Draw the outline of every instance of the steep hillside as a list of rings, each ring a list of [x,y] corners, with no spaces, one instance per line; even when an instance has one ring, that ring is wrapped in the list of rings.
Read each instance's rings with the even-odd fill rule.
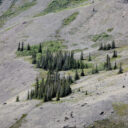
[[[128,4],[127,0],[70,0],[3,0],[0,4],[0,124],[0,128],[111,128],[109,127],[118,128],[127,128],[128,114],[128,83],[128,25]],[[47,71],[35,67],[35,65],[31,64],[32,58],[27,54],[33,55],[27,51],[21,52],[16,52],[19,43],[24,42],[25,46],[30,44],[31,48],[35,47],[36,51],[37,46],[41,43],[43,47],[43,52],[47,49],[51,51],[55,51],[60,50],[69,51],[73,50],[75,59],[79,60],[82,52],[83,56],[82,62],[87,64],[89,66],[83,69],[85,75],[71,85],[72,93],[66,97],[60,98],[60,101],[56,101],[54,97],[51,101],[45,103],[41,100],[27,100],[28,91],[32,89],[37,76],[40,77],[46,78]],[[68,76],[69,74],[74,78],[76,70],[74,68],[66,71],[59,71],[62,76]],[[104,66],[107,54],[110,56],[111,66],[110,64],[106,70]],[[111,45],[114,40],[116,47],[114,48],[109,48],[109,44]],[[117,52],[117,56],[113,58],[114,50]],[[20,102],[16,102],[16,97],[19,96]],[[123,73],[121,74],[117,73],[123,68]],[[80,74],[82,70],[78,69],[78,74]],[[117,63],[117,68],[113,69]],[[97,68],[99,72],[95,72]]]

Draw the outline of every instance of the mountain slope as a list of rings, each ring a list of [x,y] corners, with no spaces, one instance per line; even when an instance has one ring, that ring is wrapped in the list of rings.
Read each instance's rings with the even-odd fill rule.
[[[56,10],[52,10],[45,12],[49,6],[50,0],[4,0],[0,7],[0,48],[0,120],[1,128],[12,128],[16,127],[29,128],[33,127],[40,128],[68,128],[72,127],[83,128],[91,124],[95,121],[104,119],[112,116],[114,110],[113,103],[122,102],[127,105],[127,74],[128,66],[127,67],[128,60],[127,53],[128,45],[128,24],[127,26],[128,18],[128,4],[123,2],[122,0],[98,0],[92,1],[86,0],[79,3],[74,3],[66,4],[66,7],[63,6]],[[123,64],[124,73],[120,75],[117,74],[118,71],[110,71],[106,72],[104,71],[98,74],[86,76],[82,78],[74,84],[72,86],[73,92],[69,97],[62,98],[60,102],[50,102],[41,104],[40,101],[26,101],[27,92],[31,87],[37,75],[39,75],[39,70],[34,68],[29,62],[24,60],[24,58],[18,58],[15,53],[16,52],[18,43],[24,41],[25,43],[38,44],[48,40],[63,40],[63,44],[66,45],[69,50],[75,50],[75,58],[79,58],[82,50],[86,59],[89,53],[95,58],[92,63],[98,63],[105,61],[106,54],[112,55],[112,51],[98,51],[100,43],[109,43],[113,40],[115,40],[119,57],[115,60],[119,63],[122,62]],[[21,101],[18,103],[14,102],[17,95],[19,95]],[[78,14],[73,18],[71,17],[74,12]],[[70,23],[64,24],[65,19]],[[88,91],[89,95],[85,95],[86,91]],[[27,115],[22,119],[23,114]],[[104,32],[107,36],[102,36]],[[100,113],[104,112],[104,114]]]

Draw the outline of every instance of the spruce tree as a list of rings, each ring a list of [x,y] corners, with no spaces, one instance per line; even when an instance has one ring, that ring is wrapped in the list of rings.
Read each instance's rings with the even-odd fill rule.
[[[21,51],[24,51],[24,42],[22,42]]]
[[[117,69],[117,65],[115,61],[114,68],[115,71]]]
[[[95,73],[99,73],[98,66],[96,65]]]
[[[82,68],[81,75],[81,76],[85,76],[84,71]]]
[[[79,75],[77,71],[77,69],[75,73],[75,78],[73,79],[77,80],[81,79],[79,77]]]
[[[108,70],[112,70],[110,59],[109,55],[107,55],[106,64],[106,69]]]
[[[31,48],[28,42],[27,49],[28,51],[32,49]]]
[[[40,53],[42,53],[42,47],[41,43],[40,43],[38,51]]]
[[[59,101],[60,100],[60,96],[59,92],[57,92],[56,97],[56,101]]]
[[[20,41],[18,45],[17,51],[18,51],[22,50],[20,48]]]
[[[107,46],[106,50],[110,50],[111,49],[111,45],[109,44],[107,44]]]
[[[116,47],[114,39],[112,42],[112,49],[115,49]]]
[[[28,90],[27,100],[31,99],[30,98],[30,95]]]
[[[88,61],[92,61],[90,52],[89,54]]]
[[[99,49],[99,50],[103,50],[103,44],[101,42]]]
[[[85,59],[83,57],[83,52],[81,52],[80,60],[81,60]]]
[[[16,97],[16,102],[19,102],[19,96]]]
[[[120,62],[119,72],[117,73],[122,74],[123,72],[122,64]]]
[[[113,54],[113,58],[116,58],[117,56],[117,51],[114,50]]]

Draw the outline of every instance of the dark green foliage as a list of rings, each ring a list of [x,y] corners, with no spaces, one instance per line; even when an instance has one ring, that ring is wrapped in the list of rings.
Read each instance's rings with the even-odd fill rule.
[[[117,65],[115,61],[114,68],[115,71],[117,69]]]
[[[83,52],[81,52],[80,60],[84,60],[83,56]]]
[[[27,100],[31,99],[30,98],[30,95],[28,90]]]
[[[36,64],[36,53],[34,52],[32,56],[32,64]]]
[[[101,42],[99,49],[100,50],[108,50],[115,49],[116,48],[115,41],[111,41],[113,42],[111,44],[107,43],[109,44],[104,44],[104,46]]]
[[[116,47],[114,39],[112,42],[112,49],[115,49]]]
[[[55,72],[48,72],[46,81],[45,82],[43,78],[39,83],[38,77],[36,80],[35,89],[33,90],[31,90],[31,94],[29,98],[30,99],[43,99],[44,102],[49,101],[53,100],[51,99],[54,98],[56,97],[56,100],[59,100],[61,96],[62,97],[69,95],[72,91],[70,87],[71,81],[72,83],[71,79],[61,78],[60,77],[59,73]]]
[[[122,74],[123,72],[122,64],[120,62],[119,72],[117,73]]]
[[[41,43],[40,43],[38,51],[40,53],[42,53],[42,47]]]
[[[96,74],[100,72],[99,71],[97,64],[96,67],[92,69],[92,74]]]
[[[19,100],[19,96],[16,97],[16,102],[17,102],[21,101]]]
[[[109,55],[107,55],[105,66],[106,70],[112,70],[111,63]]]
[[[30,51],[31,49],[30,45],[28,43],[27,48],[27,50]]]
[[[88,61],[92,61],[91,54],[89,53]]]
[[[113,58],[116,58],[117,56],[117,51],[114,50],[113,54]]]
[[[24,51],[24,42],[22,42],[21,51]]]
[[[82,68],[81,75],[81,76],[85,76],[84,71]]]
[[[18,45],[17,51],[20,51],[20,41]]]
[[[39,63],[35,63],[39,65],[36,67],[44,68],[42,69],[53,71],[59,71],[64,70],[64,71],[72,69],[83,68],[85,67],[85,65],[82,61],[76,60],[74,58],[74,53],[64,52],[61,51],[53,54],[49,51],[48,52],[47,50],[46,55],[41,55],[43,56],[39,59],[41,60],[36,61]]]
[[[78,73],[76,69],[75,76],[74,80],[75,78],[75,80],[79,80],[80,78]]]
[[[99,50],[103,50],[103,44],[101,42],[99,49]]]

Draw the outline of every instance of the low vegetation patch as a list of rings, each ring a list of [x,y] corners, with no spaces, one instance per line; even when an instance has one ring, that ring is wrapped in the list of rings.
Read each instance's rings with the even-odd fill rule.
[[[111,35],[108,34],[104,32],[103,33],[97,34],[92,37],[92,41],[97,42],[98,41],[107,40],[111,38]]]
[[[113,28],[109,28],[108,30],[107,28],[107,32],[111,32],[115,29]]]
[[[67,8],[74,6],[75,6],[86,1],[89,1],[87,0],[54,0],[50,2],[48,6],[45,10],[42,10],[44,11],[40,13],[35,16],[39,16],[44,15],[48,13],[60,11]]]
[[[4,13],[2,14],[4,15],[0,16],[0,27],[2,27],[8,18],[13,17],[28,9],[36,4],[36,0],[34,0],[31,2],[27,2],[23,4],[23,5],[19,7],[15,7],[15,4],[16,0],[14,0],[12,3],[12,4],[8,10]]]
[[[27,114],[23,114],[20,119],[16,121],[17,122],[10,127],[11,128],[20,128],[23,122],[24,121],[26,121],[24,119],[26,118]]]
[[[63,21],[63,25],[68,25],[73,21],[75,20],[79,13],[77,12],[74,13],[65,19]]]

